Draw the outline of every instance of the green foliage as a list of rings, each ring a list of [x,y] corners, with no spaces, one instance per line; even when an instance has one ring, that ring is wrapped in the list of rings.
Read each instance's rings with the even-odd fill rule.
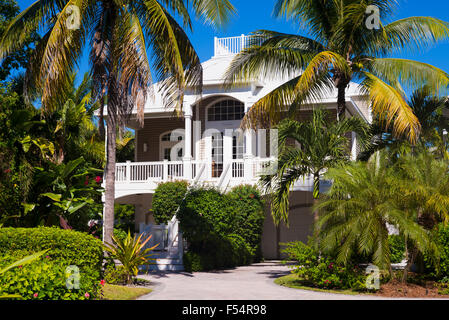
[[[184,269],[188,272],[196,272],[216,270],[226,268],[232,268],[238,266],[251,264],[253,261],[254,252],[245,241],[243,238],[235,234],[229,234],[231,235],[221,237],[219,236],[209,237],[208,241],[203,243],[201,247],[193,245],[190,246],[188,251],[184,253],[183,259]]]
[[[425,263],[426,272],[432,277],[437,279],[444,280],[449,283],[449,226],[445,226],[441,222],[433,232],[434,238],[438,246],[440,254],[440,260],[439,258],[438,268],[436,268],[431,259],[428,255],[424,255],[423,259]]]
[[[103,257],[102,242],[89,235],[80,232],[55,228],[40,227],[38,228],[0,228],[0,256],[12,256],[16,258],[22,258],[32,253],[44,250],[49,249],[48,255],[51,261],[65,267],[75,265],[79,268],[82,275],[87,277],[91,277],[98,280],[101,275]]]
[[[187,181],[177,181],[164,183],[159,184],[153,196],[152,204],[153,212],[154,217],[157,224],[165,224],[172,219],[179,207],[187,191],[189,184]]]
[[[251,186],[239,186],[226,195],[212,188],[198,188],[190,191],[181,206],[177,216],[184,237],[189,245],[184,261],[186,270],[199,271],[227,268],[248,264],[261,258],[260,242],[264,218],[264,209],[263,202],[257,189]]]
[[[390,235],[388,240],[390,249],[390,253],[391,257],[390,256],[391,263],[400,263],[405,257],[405,243],[404,238],[399,235]]]
[[[113,244],[105,243],[104,248],[106,252],[108,252],[110,259],[118,260],[121,264],[127,275],[127,282],[129,285],[138,273],[138,267],[144,265],[149,264],[149,261],[154,260],[150,258],[153,254],[151,252],[159,245],[157,244],[150,248],[145,248],[146,243],[151,239],[152,235],[148,236],[145,240],[142,240],[143,234],[131,236],[130,232],[128,232],[127,236],[124,240],[114,235],[112,236]]]
[[[326,175],[327,179],[332,180],[333,184],[326,196],[314,207],[320,211],[320,216],[316,226],[317,242],[323,252],[336,254],[337,263],[347,264],[354,255],[358,254],[371,257],[371,262],[383,270],[390,270],[391,260],[388,232],[388,225],[394,225],[399,231],[401,237],[407,237],[409,247],[414,247],[417,252],[428,253],[436,259],[438,251],[428,232],[415,220],[420,205],[426,201],[419,201],[416,195],[418,184],[416,179],[411,179],[405,183],[403,172],[397,167],[389,163],[387,158],[381,153],[374,156],[367,163],[361,162],[349,164],[330,169]]]
[[[124,285],[128,284],[128,273],[124,267],[122,266],[116,266],[112,264],[106,267],[104,273],[104,279],[106,283],[116,285]]]
[[[366,290],[366,279],[367,275],[358,266],[349,264],[344,266],[335,262],[335,260],[329,256],[321,254],[312,247],[303,243],[299,242],[284,243],[285,248],[280,251],[287,255],[288,259],[296,262],[297,264],[291,272],[297,275],[305,285],[327,289],[341,289]]]
[[[114,216],[115,220],[114,228],[118,229],[124,232],[126,237],[126,233],[129,231],[133,234],[135,230],[135,209],[134,205],[123,205],[117,204],[116,203],[114,211],[115,210]]]
[[[234,228],[233,232],[236,234],[241,236],[255,253],[254,261],[260,261],[262,258],[261,241],[265,216],[264,207],[265,203],[260,194],[260,192],[256,187],[249,185],[241,185],[233,188],[227,195],[231,202],[234,209],[237,213],[235,217]]]
[[[308,121],[299,121],[288,119],[282,120],[277,127],[279,131],[279,157],[277,171],[272,174],[262,176],[262,182],[267,192],[266,193],[271,195],[271,203],[272,215],[276,224],[283,220],[288,226],[289,200],[289,194],[297,180],[309,175],[314,176],[313,198],[318,199],[320,195],[320,179],[323,172],[329,168],[348,161],[350,156],[348,133],[355,132],[358,136],[358,142],[363,148],[366,143],[368,135],[369,127],[364,121],[356,117],[343,119],[337,123],[326,109],[317,108],[313,111],[312,118]],[[302,147],[297,147],[292,141],[298,144]]]
[[[4,267],[11,263],[38,251],[47,250],[46,257],[25,266],[25,264],[12,268],[0,277],[0,294],[17,294],[26,299],[53,300],[71,300],[88,299],[96,297],[99,287],[103,259],[102,242],[89,235],[74,231],[41,227],[36,229],[26,228],[0,228],[0,267]],[[66,285],[67,277],[71,274],[65,274],[68,266],[75,266],[79,268],[80,276],[80,290],[68,289]]]
[[[100,285],[99,279],[92,274],[81,272],[79,280],[79,289],[74,288],[69,289],[66,282],[71,273],[67,274],[66,271],[67,265],[49,258],[44,258],[29,264],[17,266],[0,277],[0,295],[18,295],[22,298],[28,300],[86,300],[94,298],[97,296]],[[11,260],[11,256],[4,256],[1,260],[1,264]]]

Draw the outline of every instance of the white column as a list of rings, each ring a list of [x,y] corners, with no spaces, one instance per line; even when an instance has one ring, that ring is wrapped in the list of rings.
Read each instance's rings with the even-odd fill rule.
[[[184,154],[184,160],[183,158],[184,165],[184,178],[189,180],[193,178],[192,175],[192,119],[192,107],[188,106],[186,109],[184,116],[185,118],[185,130],[184,149],[185,147]]]
[[[251,129],[247,129],[249,130],[245,130],[245,143],[244,166],[244,174],[245,180],[249,179],[253,179],[253,165],[255,144],[256,142],[255,135],[255,131]],[[251,107],[253,105],[249,103],[245,103],[245,113],[247,113]]]

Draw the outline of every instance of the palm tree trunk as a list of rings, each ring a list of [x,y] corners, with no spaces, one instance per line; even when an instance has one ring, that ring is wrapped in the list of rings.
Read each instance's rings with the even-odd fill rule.
[[[320,191],[319,182],[320,184],[320,178],[319,173],[315,173],[314,176],[313,198],[313,204],[314,206],[318,203]],[[319,217],[319,215],[318,210],[314,210],[313,214],[314,216],[314,220],[315,226],[318,221]]]
[[[350,82],[350,79],[342,72],[338,70],[336,70],[335,69],[333,78],[334,84],[337,89],[338,93],[337,100],[337,121],[339,121],[344,118],[346,109],[346,107],[345,92],[347,87]]]
[[[105,242],[112,243],[112,239],[114,224],[114,214],[115,192],[115,183],[116,161],[116,141],[117,129],[115,115],[112,110],[108,107],[108,115],[106,120],[107,124],[107,145],[106,149],[107,149],[105,173],[105,198],[103,224],[104,231],[103,240]]]
[[[345,92],[347,84],[345,82],[344,84],[340,84],[337,88],[338,89],[337,106],[337,121],[339,121],[344,118],[346,110]]]
[[[118,119],[117,104],[116,75],[114,69],[114,65],[112,65],[111,70],[107,82],[107,98],[107,110],[108,112],[106,122],[107,126],[106,131],[107,140],[106,153],[105,182],[105,198],[103,222],[103,242],[112,243],[112,239],[114,224],[115,185],[116,163],[116,148],[117,126],[117,117]],[[114,30],[117,17],[115,10],[111,10],[110,23],[112,27],[111,30]],[[114,35],[112,35],[112,39],[110,41],[111,51],[114,51]],[[108,6],[115,6],[112,1],[106,4]],[[114,61],[110,62],[113,64]]]

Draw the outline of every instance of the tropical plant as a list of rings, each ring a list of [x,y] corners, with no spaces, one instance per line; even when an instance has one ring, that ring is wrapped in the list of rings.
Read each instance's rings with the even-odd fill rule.
[[[100,135],[103,131],[103,109],[107,103],[107,158],[104,178],[106,182],[104,219],[105,241],[111,241],[114,219],[116,144],[117,127],[124,127],[133,109],[137,108],[138,118],[142,124],[145,103],[152,92],[152,74],[161,80],[160,89],[164,99],[164,104],[173,107],[179,112],[182,106],[184,92],[188,84],[199,92],[202,76],[202,68],[198,57],[182,27],[191,28],[191,17],[188,9],[191,8],[195,15],[211,25],[220,26],[226,23],[234,9],[228,0],[213,1],[209,0],[172,0],[156,1],[104,0],[100,1],[84,0],[56,1],[36,1],[21,13],[9,24],[0,40],[0,61],[22,47],[27,34],[37,30],[44,30],[45,34],[37,46],[27,71],[26,94],[30,95],[32,87],[41,93],[42,107],[47,110],[65,101],[61,101],[64,85],[83,53],[86,43],[91,44],[90,58],[93,87],[92,99],[100,102]],[[147,48],[152,50],[153,72],[147,55]],[[179,25],[174,16],[182,20]]]
[[[283,120],[278,126],[280,147],[277,172],[271,175],[262,176],[262,183],[271,196],[271,205],[273,218],[277,224],[282,220],[288,224],[289,201],[290,191],[295,182],[302,177],[309,175],[313,176],[314,181],[313,190],[313,197],[316,202],[320,194],[320,179],[325,170],[338,164],[349,160],[349,141],[346,135],[352,132],[356,132],[360,138],[359,142],[363,146],[367,140],[369,127],[362,119],[353,117],[336,122],[331,119],[324,109],[314,109],[311,120],[303,122],[287,119]],[[315,221],[319,213],[315,212]]]
[[[47,168],[37,167],[34,168],[35,171],[33,185],[36,190],[39,185],[39,192],[34,201],[36,202],[23,203],[25,215],[29,214],[36,224],[55,225],[60,225],[60,218],[74,221],[78,219],[74,219],[74,214],[86,206],[94,203],[94,199],[100,195],[101,187],[94,177],[89,180],[89,176],[94,176],[102,171],[91,167],[87,165],[85,160],[82,157],[67,163],[56,164],[49,162]],[[86,226],[88,221],[84,221]]]
[[[150,234],[145,240],[141,240],[144,234],[131,236],[130,231],[124,240],[114,235],[112,236],[113,244],[105,242],[104,247],[105,251],[109,253],[109,258],[118,260],[121,264],[121,266],[125,271],[127,275],[127,283],[131,285],[133,278],[137,276],[139,266],[148,264],[152,260],[156,260],[149,257],[153,255],[152,252],[159,244],[149,248],[145,248],[145,246],[152,237]]]
[[[440,158],[449,159],[449,142],[447,138],[447,131],[449,131],[449,122],[445,115],[445,111],[447,111],[449,104],[447,97],[438,97],[432,96],[431,91],[427,85],[414,91],[408,103],[421,124],[421,130],[416,144],[410,144],[407,140],[402,137],[395,137],[391,126],[385,127],[382,123],[381,117],[375,117],[373,122],[371,131],[374,138],[371,145],[365,151],[360,158],[365,160],[375,152],[384,149],[388,149],[392,157],[396,157],[407,154],[414,153],[418,153],[423,149],[430,149],[434,154]],[[420,148],[415,147],[420,145]]]
[[[327,195],[319,201],[315,208],[320,211],[320,217],[316,225],[317,231],[316,243],[323,252],[332,252],[337,254],[336,262],[346,264],[350,262],[352,256],[356,254],[371,258],[372,262],[381,269],[391,271],[391,256],[388,225],[395,226],[403,238],[416,249],[416,252],[425,253],[431,258],[433,263],[437,263],[438,257],[438,250],[429,233],[415,221],[416,213],[405,202],[401,189],[397,187],[400,178],[395,167],[387,164],[384,156],[376,154],[367,163],[361,162],[347,164],[327,171],[326,177],[332,180],[333,184]]]
[[[274,16],[288,18],[313,37],[263,30],[255,31],[248,47],[235,57],[227,72],[226,81],[231,86],[257,77],[266,79],[281,76],[291,79],[254,104],[244,119],[244,125],[256,127],[268,118],[273,122],[283,118],[285,111],[296,112],[302,104],[309,103],[336,93],[339,120],[345,115],[346,103],[346,89],[352,80],[359,82],[362,91],[367,95],[374,113],[386,120],[386,126],[393,122],[395,135],[406,134],[411,142],[416,141],[420,128],[419,121],[406,101],[404,88],[415,88],[427,84],[435,96],[449,85],[449,74],[428,64],[401,58],[392,58],[393,53],[406,49],[422,50],[438,42],[449,38],[449,23],[430,17],[409,17],[386,24],[379,21],[379,29],[368,28],[366,23],[369,18],[369,6],[374,6],[379,9],[379,20],[390,20],[398,1],[384,0],[355,1],[351,0],[332,1],[326,0],[277,0],[274,10]]]

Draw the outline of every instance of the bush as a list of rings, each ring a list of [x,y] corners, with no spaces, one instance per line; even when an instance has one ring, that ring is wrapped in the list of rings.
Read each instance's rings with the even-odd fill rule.
[[[104,279],[106,283],[114,285],[126,285],[128,281],[128,273],[124,268],[123,266],[115,266],[115,264],[111,264],[106,267],[104,273]]]
[[[202,266],[203,270],[207,270],[231,267],[248,264],[254,261],[259,261],[262,256],[260,245],[264,218],[264,206],[259,193],[256,188],[249,186],[241,186],[233,189],[229,194],[222,194],[214,188],[200,188],[192,190],[186,197],[177,216],[184,236],[189,245],[188,249],[192,254],[192,259],[187,256],[187,271],[191,260],[194,266]]]
[[[100,281],[95,275],[87,273],[81,273],[79,280],[79,289],[75,288],[68,288],[66,282],[69,275],[73,275],[73,273],[66,273],[67,266],[59,261],[54,261],[47,256],[24,266],[19,266],[11,269],[4,273],[0,278],[0,295],[20,295],[22,299],[37,300],[87,300],[97,297],[100,287]],[[17,260],[15,256],[4,256],[1,258],[0,269]],[[77,284],[76,282],[69,281],[69,283]]]
[[[171,220],[178,209],[188,189],[189,183],[186,181],[177,181],[164,183],[159,184],[157,188],[153,197],[152,204],[152,209],[155,220],[157,224],[167,224],[167,222]]]
[[[189,248],[192,249],[184,253],[183,260],[185,271],[190,272],[210,271],[225,268],[232,268],[237,266],[250,264],[253,260],[253,252],[243,238],[236,234],[232,234],[225,237],[220,237],[210,238],[210,241],[204,244],[203,248]]]
[[[445,227],[441,222],[434,231],[433,238],[437,245],[439,249],[440,257],[437,267],[430,257],[424,254],[423,260],[425,264],[425,272],[431,277],[441,280],[441,279],[445,280],[449,279],[449,226]]]
[[[341,289],[366,290],[366,274],[356,265],[349,265],[345,266],[337,264],[332,258],[324,255],[320,256],[314,248],[301,242],[295,242],[281,244],[286,247],[281,251],[287,255],[289,260],[293,260],[298,263],[291,272],[297,275],[305,285],[319,288],[330,289]]]
[[[254,252],[256,261],[260,261],[262,258],[261,242],[262,238],[263,225],[265,216],[264,209],[264,202],[261,197],[260,193],[257,188],[249,185],[244,185],[233,188],[227,195],[232,202],[232,206],[237,214],[236,213],[233,233],[240,235],[248,244]]]
[[[400,263],[405,257],[405,243],[403,237],[402,237],[398,235],[390,235],[388,241],[389,239],[390,253],[390,257],[391,263]]]
[[[30,275],[34,272],[41,273],[48,269],[50,273],[57,277],[63,274],[68,266],[78,266],[81,278],[81,284],[85,283],[88,289],[87,283],[93,283],[100,280],[101,276],[103,259],[103,250],[101,241],[89,235],[80,232],[55,228],[40,227],[38,228],[0,228],[0,256],[5,263],[14,259],[18,260],[28,255],[42,250],[49,249],[47,256],[43,262],[29,265],[26,270],[32,270],[25,275]],[[59,280],[65,282],[65,277]],[[50,287],[55,285],[47,284]],[[12,277],[17,273],[13,273]],[[50,279],[46,281],[54,281]]]

